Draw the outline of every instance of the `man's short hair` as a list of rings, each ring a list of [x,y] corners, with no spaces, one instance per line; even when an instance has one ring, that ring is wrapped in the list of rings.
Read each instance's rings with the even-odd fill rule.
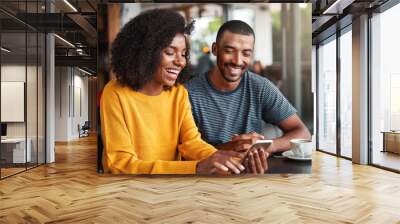
[[[217,34],[216,41],[217,42],[222,38],[223,34],[225,31],[229,31],[233,33],[247,35],[251,35],[254,37],[255,37],[254,30],[246,23],[240,20],[231,20],[229,21],[224,23],[219,29]]]

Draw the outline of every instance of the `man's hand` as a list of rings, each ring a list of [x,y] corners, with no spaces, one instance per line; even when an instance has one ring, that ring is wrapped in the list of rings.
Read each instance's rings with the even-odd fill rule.
[[[273,139],[273,143],[268,149],[268,153],[283,152],[289,150],[291,147],[290,140],[296,138],[307,139],[311,139],[311,135],[307,128],[296,113],[288,118],[282,121],[278,124],[279,128],[284,132],[284,135],[280,137]]]
[[[202,174],[229,173],[229,171],[231,171],[236,174],[240,174],[245,168],[239,161],[243,159],[244,155],[245,154],[233,151],[222,151],[222,150],[216,152],[212,155],[206,159],[201,161],[197,164],[196,173],[197,174]]]
[[[257,174],[264,174],[268,169],[267,159],[269,155],[269,153],[262,148],[252,148],[244,160],[243,163],[246,169],[246,173]]]
[[[232,136],[232,141],[240,140],[244,140],[249,139],[256,141],[257,140],[263,140],[264,138],[264,136],[255,132],[251,132],[251,133],[236,135],[235,134],[233,138]]]
[[[247,141],[251,140],[252,142],[250,146],[246,149],[250,149],[252,145],[253,144],[258,140],[263,140],[264,138],[264,136],[254,132],[251,132],[253,133],[239,135],[235,135],[232,139],[232,141]],[[273,143],[268,146],[270,147],[264,148],[263,148],[265,152],[272,153],[274,149],[274,142],[271,142]],[[260,145],[260,147],[259,150],[261,147]]]
[[[254,143],[258,140],[260,140],[264,139],[264,136],[254,132],[251,133],[238,135],[234,136],[231,141],[218,145],[215,147],[221,150],[232,150],[240,152],[249,150]]]
[[[254,141],[251,139],[241,139],[243,140],[239,140],[231,141],[221,144],[215,146],[217,149],[225,151],[231,150],[239,152],[246,151],[250,148],[255,141]]]

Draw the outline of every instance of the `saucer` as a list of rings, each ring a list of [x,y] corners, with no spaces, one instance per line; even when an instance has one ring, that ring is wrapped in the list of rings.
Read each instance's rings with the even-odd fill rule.
[[[295,160],[307,161],[312,160],[312,157],[311,156],[307,157],[303,157],[295,156],[293,152],[291,150],[287,151],[286,151],[281,154],[287,158]]]

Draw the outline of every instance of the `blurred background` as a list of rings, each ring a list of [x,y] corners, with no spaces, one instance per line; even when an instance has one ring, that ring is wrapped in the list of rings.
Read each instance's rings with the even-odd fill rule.
[[[111,3],[116,1],[76,0],[0,0],[0,83],[0,112],[2,141],[0,145],[0,179],[20,173],[43,164],[55,162],[55,147],[90,135],[101,134],[98,119],[98,106],[100,93],[106,82],[113,77],[109,70],[110,47],[113,40],[123,25],[142,11],[157,8],[167,8],[178,11],[188,20],[196,20],[196,28],[191,38],[193,75],[197,75],[215,64],[215,59],[209,52],[221,24],[228,20],[236,19],[243,20],[253,27],[256,36],[254,60],[251,70],[275,83],[294,106],[312,133],[314,133],[313,113],[315,94],[311,76],[312,3],[167,3]],[[98,150],[102,149],[100,140]]]
[[[311,3],[288,4],[284,3],[256,3],[252,4],[244,3],[171,3],[167,4],[157,3],[126,3],[122,4],[108,4],[110,15],[109,13],[108,27],[115,27],[110,36],[110,42],[122,26],[142,11],[157,8],[166,8],[175,10],[184,16],[188,21],[195,19],[195,29],[191,36],[191,58],[194,76],[206,71],[215,64],[215,57],[210,53],[211,45],[215,40],[218,29],[225,21],[236,19],[246,22],[255,30],[254,60],[251,67],[252,71],[272,81],[283,93],[295,107],[308,128],[313,132],[313,107],[314,103],[311,74],[311,25]]]

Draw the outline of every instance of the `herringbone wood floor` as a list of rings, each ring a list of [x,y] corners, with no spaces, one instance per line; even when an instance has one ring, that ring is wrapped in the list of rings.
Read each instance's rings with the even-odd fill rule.
[[[0,181],[0,223],[179,223],[350,223],[400,223],[400,175],[368,166],[353,165],[350,161],[340,159],[321,153],[315,153],[313,160],[313,175],[279,175],[228,177],[152,177],[97,175],[95,167],[96,143],[94,138],[85,138],[79,141],[62,144],[57,144],[56,163],[40,167],[7,179]]]

